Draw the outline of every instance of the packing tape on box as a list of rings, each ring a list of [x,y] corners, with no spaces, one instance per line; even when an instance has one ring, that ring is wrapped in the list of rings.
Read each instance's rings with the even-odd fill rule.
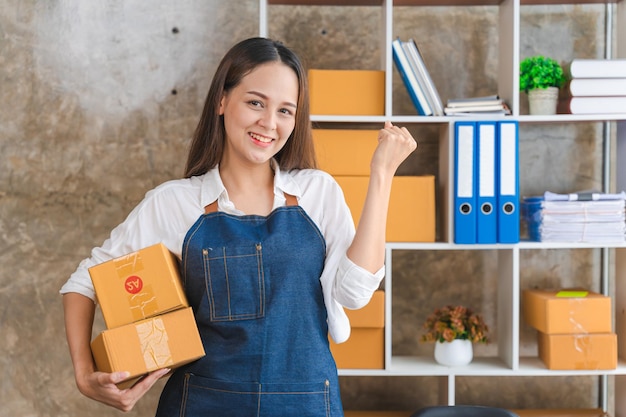
[[[599,368],[599,363],[598,359],[594,359],[592,352],[592,341],[589,335],[574,335],[574,349],[583,355],[583,359],[575,362],[574,365],[574,369],[582,370],[597,369]]]
[[[141,256],[139,252],[134,252],[121,257],[116,259],[114,262],[115,267],[119,277],[122,278],[126,278],[131,275],[139,271],[144,269],[143,261]]]
[[[155,293],[151,286],[147,285],[142,288],[141,292],[134,294],[129,294],[127,298],[128,302],[134,321],[138,321],[145,318],[155,315],[155,313],[159,311],[159,307]]]
[[[144,285],[144,280],[141,276],[140,272],[144,270],[144,263],[139,251],[117,258],[114,263],[117,274],[119,278],[124,280],[124,286],[127,293],[127,298],[134,322],[154,315],[159,309],[156,296],[152,288],[148,285]]]
[[[589,332],[585,329],[583,324],[576,320],[576,312],[580,309],[583,302],[584,302],[584,298],[569,298],[569,304],[571,307],[569,313],[570,316],[568,320],[572,325],[572,329],[573,329],[575,333],[585,334]],[[557,297],[559,296],[557,293]]]
[[[156,318],[136,325],[136,330],[139,338],[141,349],[146,367],[149,371],[163,368],[174,363],[168,342],[168,335],[163,322],[161,318]]]

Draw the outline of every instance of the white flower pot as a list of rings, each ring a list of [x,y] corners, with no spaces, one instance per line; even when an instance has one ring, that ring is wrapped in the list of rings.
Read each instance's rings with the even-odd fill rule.
[[[558,96],[559,90],[555,87],[549,87],[545,89],[536,89],[528,91],[529,107],[529,111],[531,115],[551,115],[556,114],[556,110],[558,101]]]
[[[473,349],[472,342],[468,340],[463,340],[457,339],[450,342],[435,342],[434,357],[436,362],[442,365],[449,366],[463,366],[469,364],[473,358]]]

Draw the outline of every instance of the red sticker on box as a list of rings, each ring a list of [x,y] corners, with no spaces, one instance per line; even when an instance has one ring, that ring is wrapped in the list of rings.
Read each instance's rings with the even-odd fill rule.
[[[125,284],[125,288],[128,293],[132,294],[136,294],[141,291],[143,287],[143,283],[142,279],[138,276],[131,276],[126,279]]]

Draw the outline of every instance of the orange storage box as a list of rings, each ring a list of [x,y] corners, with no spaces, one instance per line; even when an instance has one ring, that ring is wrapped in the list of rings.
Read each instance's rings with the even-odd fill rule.
[[[107,328],[110,329],[132,323],[139,320],[189,306],[180,279],[178,262],[175,257],[163,244],[160,243],[89,268],[89,271]]]
[[[549,370],[611,370],[617,368],[617,335],[613,333],[571,334],[546,334],[538,331],[538,344],[539,356]]]
[[[90,343],[98,371],[109,372],[127,371],[131,374],[126,380],[121,382],[117,387],[124,388],[130,386],[142,376],[149,372],[164,368],[174,368],[203,357],[205,353],[196,324],[192,309],[189,307],[131,324],[103,331]]]
[[[386,241],[391,242],[435,242],[435,187],[434,176],[395,176],[393,181],[386,227]],[[355,225],[358,225],[367,192],[369,177],[351,176],[334,176],[336,180],[343,190],[348,205],[351,211]]]
[[[384,312],[385,308],[384,297],[384,291],[380,290],[374,293],[369,303],[363,308],[356,310],[345,310],[350,320],[351,326],[351,334],[349,339],[345,342],[337,344],[330,340],[330,348],[339,369],[384,369]]]
[[[313,136],[317,159],[320,169],[327,172],[332,175],[365,176],[370,176],[370,164],[374,151],[378,144],[378,138],[379,130],[325,129],[313,129]]]
[[[582,289],[529,289],[522,292],[522,309],[525,322],[532,327],[546,334],[571,334],[612,333],[611,304],[611,298],[603,295]]]
[[[385,72],[370,70],[334,70],[312,69],[308,71],[310,96],[310,110],[312,115],[384,115],[385,99]]]

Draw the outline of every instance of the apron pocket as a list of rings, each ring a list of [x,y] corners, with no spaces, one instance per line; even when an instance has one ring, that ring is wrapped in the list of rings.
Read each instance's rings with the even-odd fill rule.
[[[272,384],[263,384],[261,393],[260,412],[259,416],[287,416],[310,417],[326,417],[330,416],[330,385],[328,381],[322,381],[324,382]]]
[[[262,247],[260,243],[252,243],[246,246],[214,248],[203,249],[206,288],[210,313],[210,320],[214,322],[262,318],[265,313],[265,284],[262,257]]]
[[[186,374],[182,406],[180,416],[187,417],[213,416],[228,417],[258,416],[259,401],[258,384],[252,383],[234,383],[210,379],[190,374]]]
[[[330,416],[330,389],[329,382],[266,384],[220,381],[202,377],[191,374],[187,374],[185,378],[185,385],[181,416],[186,417],[195,417],[208,415],[224,417],[259,416],[263,417],[278,416],[321,417]]]

